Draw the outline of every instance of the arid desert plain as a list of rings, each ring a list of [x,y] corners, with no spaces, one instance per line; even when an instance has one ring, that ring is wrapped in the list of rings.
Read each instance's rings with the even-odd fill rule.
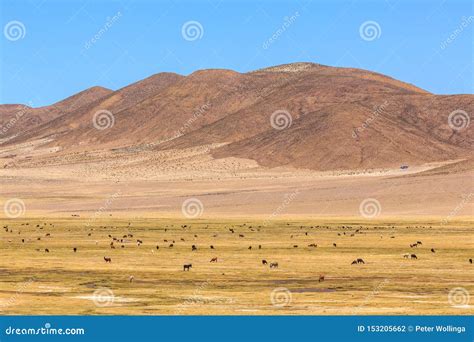
[[[228,70],[203,70],[187,76],[159,74],[116,91],[95,87],[50,106],[38,108],[16,105],[1,105],[0,176],[0,310],[2,314],[261,315],[274,314],[307,315],[441,314],[472,315],[474,311],[470,294],[474,294],[474,203],[473,131],[464,113],[473,109],[474,95],[436,96],[414,86],[364,70],[327,67],[309,63],[298,63],[242,74]]]

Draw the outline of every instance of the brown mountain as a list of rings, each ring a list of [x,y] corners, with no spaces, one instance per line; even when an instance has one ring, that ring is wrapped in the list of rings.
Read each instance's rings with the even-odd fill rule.
[[[14,104],[0,105],[0,139],[20,134],[33,129],[42,124],[50,121],[55,118],[76,110],[87,104],[91,103],[111,93],[111,90],[97,86],[89,88],[52,105],[38,108],[32,108],[27,105]]]
[[[102,88],[95,87],[58,103],[47,107],[26,110],[40,116],[42,121],[34,125],[13,125],[4,136],[10,138],[2,144],[7,146],[48,137],[48,146],[60,147],[59,155],[82,151],[128,149],[133,153],[142,150],[162,150],[179,149],[214,144],[210,152],[214,158],[238,157],[255,160],[261,165],[269,167],[288,166],[320,170],[369,168],[397,166],[402,163],[419,164],[429,162],[469,158],[474,143],[474,134],[471,126],[455,129],[447,120],[453,111],[460,110],[471,114],[474,107],[474,95],[434,95],[414,86],[377,73],[351,68],[338,68],[309,63],[297,63],[263,69],[244,74],[226,70],[202,70],[185,77],[169,73],[158,74],[113,92]],[[101,111],[109,111],[113,116],[113,125],[102,130],[93,125],[94,115]],[[22,108],[17,105],[2,105],[0,109],[0,118],[5,118]]]

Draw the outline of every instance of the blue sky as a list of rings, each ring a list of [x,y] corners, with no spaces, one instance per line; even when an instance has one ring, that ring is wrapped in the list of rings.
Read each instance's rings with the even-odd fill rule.
[[[29,103],[35,107],[50,104],[94,85],[116,89],[159,72],[168,71],[185,74],[204,68],[226,68],[244,72],[267,66],[300,61],[308,61],[334,66],[356,67],[376,71],[416,85],[437,94],[474,93],[473,55],[474,11],[472,1],[446,0],[314,1],[227,1],[219,0],[185,1],[181,0],[165,1],[2,0],[0,4],[0,23],[3,33],[0,39],[0,103]],[[191,21],[190,28],[183,33],[183,25]]]

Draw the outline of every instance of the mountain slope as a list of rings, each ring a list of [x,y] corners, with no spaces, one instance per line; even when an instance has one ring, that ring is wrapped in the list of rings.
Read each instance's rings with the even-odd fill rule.
[[[78,109],[85,105],[98,100],[106,96],[113,91],[102,87],[95,86],[87,89],[69,97],[52,105],[36,108],[32,108],[27,105],[0,105],[0,139],[9,137],[32,130],[41,124],[52,120],[60,116]]]
[[[473,127],[453,128],[449,121],[451,112],[460,110],[470,114],[474,106],[474,95],[439,96],[431,94],[417,87],[374,72],[349,68],[337,68],[309,63],[296,63],[257,70],[246,74],[217,69],[197,71],[188,76],[165,73],[156,75],[74,107],[64,114],[53,118],[37,127],[29,130],[4,143],[11,145],[48,137],[50,147],[60,147],[59,155],[84,151],[122,149],[132,151],[151,150],[160,151],[189,148],[205,145],[221,146],[210,151],[214,158],[236,157],[255,160],[262,166],[271,167],[286,166],[322,170],[371,168],[470,158],[474,140]],[[101,131],[93,125],[95,112],[108,110],[113,117],[113,123]],[[57,109],[65,111],[64,105],[56,104]]]
[[[77,146],[79,142],[84,146],[96,144],[96,136],[103,132],[94,128],[94,115],[98,112],[103,111],[107,111],[111,113],[115,116],[129,108],[137,105],[142,101],[166,88],[179,80],[182,76],[171,73],[160,73],[115,91],[110,91],[104,96],[89,102],[74,110],[70,110],[64,115],[58,116],[37,128],[36,130],[27,132],[22,136],[11,140],[10,143],[19,143],[26,140],[36,139],[44,137],[54,137],[54,141],[51,145],[70,148]],[[127,120],[134,121],[133,117],[128,117]]]

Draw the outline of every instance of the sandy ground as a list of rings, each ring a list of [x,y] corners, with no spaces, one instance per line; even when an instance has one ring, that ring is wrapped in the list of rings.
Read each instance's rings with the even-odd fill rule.
[[[48,140],[35,143],[0,150],[0,163],[5,166],[0,170],[0,200],[5,201],[12,198],[19,198],[25,203],[26,215],[46,214],[67,215],[98,211],[105,206],[112,213],[125,212],[162,215],[181,215],[183,202],[190,198],[197,198],[202,204],[201,214],[205,216],[245,217],[256,216],[267,218],[290,216],[318,217],[325,216],[360,216],[364,200],[373,199],[376,207],[375,214],[371,217],[438,216],[441,220],[473,215],[474,171],[469,169],[456,172],[432,174],[426,172],[458,161],[411,166],[406,170],[396,169],[382,169],[321,172],[280,168],[276,169],[266,169],[258,166],[254,161],[234,158],[213,159],[208,152],[217,146],[204,146],[177,151],[173,150],[159,152],[143,149],[123,149],[105,152],[89,152],[62,154],[55,149],[44,147]]]
[[[468,260],[474,258],[472,237],[473,221],[474,173],[469,166],[456,167],[458,161],[411,166],[407,170],[395,169],[321,172],[289,169],[264,169],[251,160],[232,158],[214,160],[208,152],[216,146],[204,146],[178,151],[155,152],[145,147],[101,152],[64,153],[45,140],[0,150],[0,223],[3,228],[0,232],[0,271],[3,275],[0,286],[0,311],[10,314],[324,314],[472,314],[472,305],[467,298],[472,291],[472,266]],[[261,259],[279,263],[278,269],[269,269]],[[416,253],[418,260],[404,259],[404,253]],[[363,258],[366,264],[350,265],[355,258]],[[194,265],[190,272],[181,269],[186,262]],[[415,241],[423,241],[423,246],[409,248]],[[103,257],[112,257],[113,263],[105,263]],[[190,249],[193,244],[198,246],[197,252]],[[216,256],[218,263],[209,263]],[[109,247],[114,240],[117,248]]]
[[[432,176],[421,179],[379,178],[322,180],[307,178],[283,178],[207,181],[142,181],[115,183],[90,181],[52,180],[41,180],[14,177],[10,179],[2,178],[1,196],[5,201],[11,198],[20,198],[25,204],[28,213],[79,214],[84,211],[93,212],[105,206],[112,213],[120,211],[139,212],[151,212],[155,214],[179,215],[184,201],[190,198],[197,198],[202,204],[202,216],[281,216],[290,215],[314,217],[319,216],[360,216],[360,204],[366,199],[373,198],[379,202],[378,216],[438,216],[442,217],[471,215],[473,211],[473,204],[469,197],[471,183],[467,175],[458,174],[449,177],[443,176]]]

